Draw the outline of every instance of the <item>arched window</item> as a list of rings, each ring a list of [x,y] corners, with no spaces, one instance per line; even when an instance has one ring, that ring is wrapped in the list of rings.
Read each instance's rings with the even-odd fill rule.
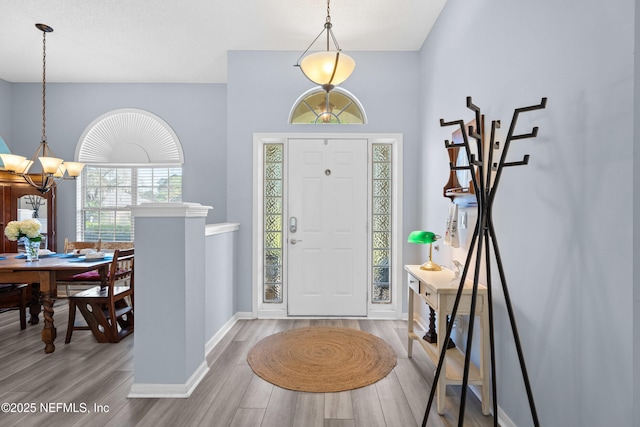
[[[329,92],[320,87],[309,89],[297,99],[292,108],[289,117],[289,123],[294,124],[362,124],[366,123],[366,115],[361,104],[355,96],[348,91],[340,87],[336,87]]]
[[[77,145],[76,159],[86,165],[78,182],[77,203],[77,238],[81,240],[132,241],[134,234],[131,207],[144,202],[178,202],[182,200],[182,175],[183,151],[177,136],[170,126],[159,117],[147,111],[135,109],[121,109],[109,112],[97,118],[86,128]]]

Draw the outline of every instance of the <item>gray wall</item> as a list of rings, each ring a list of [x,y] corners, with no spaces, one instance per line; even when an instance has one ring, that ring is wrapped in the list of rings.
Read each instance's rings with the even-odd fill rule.
[[[7,144],[11,149],[9,142],[11,139],[11,116],[12,94],[12,85],[4,80],[0,80],[0,136]]]
[[[439,127],[439,118],[471,120],[472,114],[465,106],[465,96],[472,96],[475,104],[483,108],[488,120],[501,119],[505,136],[514,108],[535,104],[545,95],[549,100],[547,109],[523,115],[518,122],[518,132],[526,133],[534,126],[540,126],[539,138],[513,142],[511,158],[519,161],[525,153],[531,155],[530,165],[505,170],[494,208],[496,230],[541,424],[548,426],[633,426],[633,336],[637,337],[638,322],[633,323],[634,271],[633,232],[638,216],[631,195],[638,191],[634,183],[633,121],[634,117],[634,4],[631,0],[617,2],[544,0],[531,2],[449,0],[420,53],[422,162],[422,217],[430,223],[444,223],[448,201],[441,196],[441,189],[448,172],[447,157],[441,141],[450,137],[452,129]],[[518,427],[532,424],[499,282],[494,280],[498,393],[499,405]],[[444,262],[449,254],[444,251],[438,255]]]
[[[633,360],[637,361],[633,365],[634,426],[640,426],[640,363],[636,363],[640,359],[640,225],[640,168],[634,166],[633,174],[633,259],[633,330],[632,334],[633,344]],[[634,73],[634,111],[633,118],[634,128],[633,141],[636,148],[640,143],[637,138],[640,133],[640,76],[638,72],[640,68],[640,56],[635,54]],[[636,0],[634,38],[635,46],[640,46],[640,8]],[[633,165],[640,165],[640,150],[633,149]]]
[[[241,223],[238,238],[238,255],[240,260],[247,260],[247,266],[252,256],[252,191],[253,175],[251,169],[253,132],[260,132],[398,132],[404,134],[404,184],[405,204],[403,208],[405,235],[418,221],[415,202],[413,196],[417,191],[416,171],[419,165],[416,153],[421,142],[418,133],[418,57],[416,52],[350,52],[357,64],[354,73],[342,86],[353,93],[362,103],[367,114],[369,123],[365,125],[339,126],[311,126],[286,124],[291,107],[300,94],[314,85],[302,75],[299,69],[293,66],[301,52],[271,52],[235,51],[228,53],[228,192],[227,197],[228,221]],[[236,311],[251,312],[251,268],[242,268],[238,273],[238,289]]]
[[[149,212],[140,211],[135,218],[136,252],[136,302],[136,332],[134,336],[134,384],[156,384],[185,385],[205,362],[205,255],[204,218],[183,216],[145,217]],[[158,230],[166,230],[163,236]]]
[[[205,288],[205,306],[207,314],[205,321],[205,342],[209,343],[225,326],[234,315],[234,299],[236,278],[234,274],[234,265],[238,261],[236,247],[237,231],[206,235],[206,256],[205,277],[206,281]]]
[[[47,138],[56,155],[71,160],[75,154],[76,146],[85,128],[96,118],[109,111],[124,108],[137,108],[150,111],[165,120],[175,131],[183,147],[185,160],[183,172],[183,200],[213,206],[207,218],[207,223],[224,222],[226,215],[226,85],[220,84],[75,84],[47,83]],[[12,84],[13,100],[11,107],[11,139],[5,138],[14,153],[31,157],[40,141],[41,129],[41,84]],[[59,186],[58,193],[58,245],[62,244],[66,236],[75,237],[75,185],[68,182]],[[0,134],[4,135],[2,117],[4,102],[0,102]]]

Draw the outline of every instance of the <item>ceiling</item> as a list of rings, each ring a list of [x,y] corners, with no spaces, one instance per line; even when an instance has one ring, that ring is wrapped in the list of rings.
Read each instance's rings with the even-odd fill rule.
[[[304,51],[323,28],[327,5],[325,0],[186,0],[0,0],[0,79],[11,82],[37,82],[42,80],[42,32],[35,28],[35,23],[45,23],[55,30],[46,36],[47,82],[148,82],[171,83],[223,83],[227,81],[226,52],[236,50]],[[344,52],[363,51],[414,51],[419,49],[447,0],[334,0],[331,4],[333,31]],[[321,42],[313,47],[323,49]]]

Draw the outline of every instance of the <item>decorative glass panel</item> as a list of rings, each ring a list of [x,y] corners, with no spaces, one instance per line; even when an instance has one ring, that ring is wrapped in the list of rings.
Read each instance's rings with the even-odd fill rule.
[[[265,219],[265,231],[280,231],[281,227],[282,219],[280,215],[267,215]]]
[[[267,180],[279,180],[282,175],[282,165],[283,164],[280,163],[276,164],[267,164],[265,165],[266,177]]]
[[[282,184],[281,180],[269,180],[265,182],[265,195],[269,197],[274,197],[281,198],[282,196]]]
[[[373,253],[373,261],[374,265],[381,266],[389,266],[390,263],[389,258],[389,251],[385,250],[374,250]]]
[[[375,194],[379,197],[385,197],[390,196],[391,190],[391,185],[389,180],[375,180],[374,183],[373,193]]]
[[[373,171],[374,183],[376,179],[377,180],[390,180],[391,163],[377,163],[374,161],[373,167]]]
[[[374,203],[373,212],[375,214],[380,214],[387,215],[391,213],[390,211],[391,207],[391,202],[390,197],[386,196],[382,197],[375,197],[374,195],[373,202]]]
[[[375,267],[374,270],[374,282],[377,283],[388,283],[389,281],[389,269],[387,268]]]
[[[391,163],[391,144],[382,145],[378,144],[376,149],[375,147],[373,155],[374,157],[374,162],[381,163]]]
[[[392,154],[392,144],[373,144],[372,169],[373,173],[372,192],[372,291],[372,303],[391,303],[391,246],[392,184],[391,180]]]
[[[386,232],[374,232],[373,235],[373,243],[374,249],[388,249],[390,246],[390,233]]]
[[[390,221],[389,215],[384,215],[374,214],[373,217],[373,231],[383,231],[390,230],[390,225],[389,221]]]
[[[265,144],[264,149],[264,211],[264,229],[263,240],[264,254],[263,301],[267,303],[282,303],[283,275],[283,169],[283,144]]]
[[[265,214],[278,214],[283,211],[282,210],[282,201],[280,197],[268,197],[266,198],[265,199]]]
[[[264,289],[265,287],[265,294],[264,298],[265,302],[273,302],[282,301],[282,284],[265,284]]]
[[[265,146],[265,155],[268,160],[266,162],[282,162],[283,158],[283,152],[281,144],[273,144]]]

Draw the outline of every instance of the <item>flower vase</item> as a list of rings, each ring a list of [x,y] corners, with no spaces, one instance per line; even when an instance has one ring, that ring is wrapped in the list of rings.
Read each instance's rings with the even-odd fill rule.
[[[26,261],[28,262],[39,261],[39,252],[41,240],[36,241],[31,239],[27,237],[23,237],[22,240],[25,250]]]

